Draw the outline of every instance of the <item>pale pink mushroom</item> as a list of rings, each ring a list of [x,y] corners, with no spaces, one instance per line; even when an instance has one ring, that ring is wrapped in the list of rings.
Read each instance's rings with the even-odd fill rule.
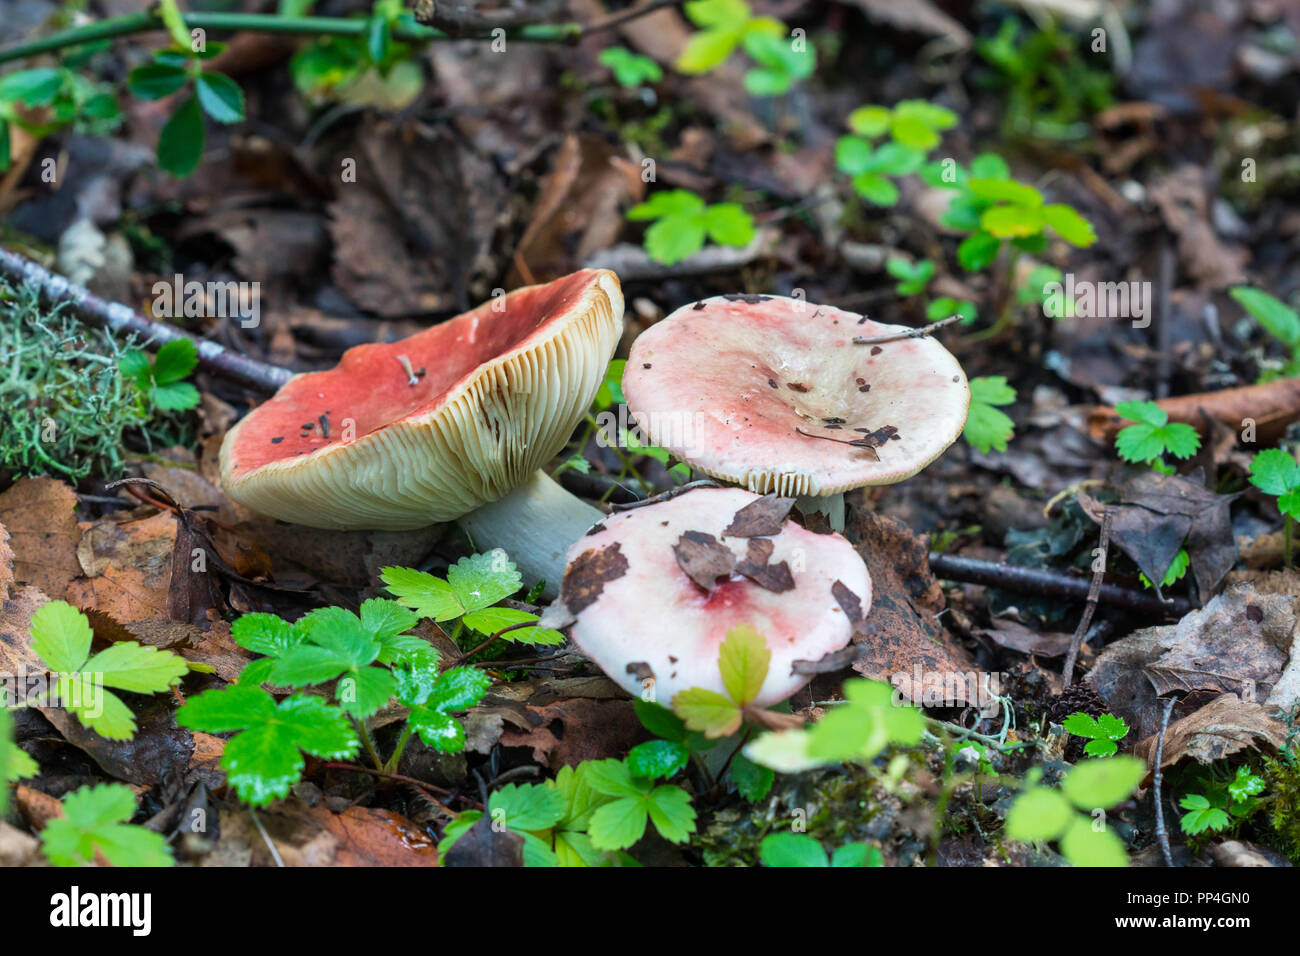
[[[782,516],[791,504],[786,500],[772,534],[744,536],[725,534],[740,510],[762,499],[740,488],[694,490],[668,500],[611,515],[571,548],[560,597],[574,621],[570,635],[583,651],[628,692],[640,696],[653,679],[654,698],[667,705],[678,692],[695,686],[725,693],[718,665],[719,649],[729,630],[747,624],[764,636],[772,656],[767,678],[754,704],[766,707],[785,699],[806,684],[811,677],[791,671],[795,661],[816,661],[848,645],[871,604],[871,580],[862,559],[844,537],[812,533]],[[738,568],[714,579],[710,570],[704,587],[685,571],[678,553],[688,533],[711,549],[724,547]],[[756,551],[767,561],[763,573],[751,563]]]
[[[879,324],[853,313],[784,296],[736,296],[714,297],[679,309],[639,336],[632,347],[623,382],[629,409],[650,443],[663,447],[703,472],[760,493],[819,498],[864,486],[887,484],[911,477],[939,457],[963,431],[971,398],[966,376],[954,356],[932,337],[914,337],[873,345],[855,345],[852,339],[908,332],[904,327]],[[852,440],[874,447],[850,446]]]

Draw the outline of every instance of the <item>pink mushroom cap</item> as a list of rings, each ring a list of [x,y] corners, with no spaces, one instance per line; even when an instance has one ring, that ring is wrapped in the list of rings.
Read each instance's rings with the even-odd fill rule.
[[[686,531],[711,535],[741,563],[749,554],[751,538],[723,534],[740,510],[760,498],[739,488],[698,489],[662,502],[613,514],[570,548],[561,598],[575,618],[570,635],[578,646],[614,680],[635,696],[643,693],[647,667],[653,675],[655,699],[667,706],[678,692],[695,687],[726,693],[718,664],[720,646],[731,629],[748,624],[765,637],[771,657],[767,678],[753,704],[767,707],[788,698],[812,678],[791,672],[794,661],[816,661],[848,645],[871,605],[871,580],[865,564],[849,542],[837,534],[816,534],[786,519],[776,534],[763,536],[771,543],[769,565],[787,564],[793,586],[775,591],[736,571],[720,578],[706,590],[682,569],[675,551]],[[581,567],[604,569],[594,588],[591,573],[581,574]]]
[[[522,288],[400,341],[349,348],[335,368],[296,376],[228,432],[221,448],[221,482],[232,499],[273,517],[317,528],[403,530],[455,519],[510,492],[560,450],[591,404],[622,333],[623,299],[617,275],[607,270],[584,270],[546,284]]]
[[[857,345],[852,339],[908,332],[906,327],[880,324],[845,310],[778,296],[719,296],[683,307],[640,335],[633,344],[622,384],[630,411],[649,442],[665,448],[703,472],[761,493],[819,496],[839,493],[856,487],[894,483],[914,475],[939,457],[963,432],[971,399],[966,376],[954,356],[932,337],[914,337],[873,345]],[[865,439],[876,447],[853,447],[846,442]]]

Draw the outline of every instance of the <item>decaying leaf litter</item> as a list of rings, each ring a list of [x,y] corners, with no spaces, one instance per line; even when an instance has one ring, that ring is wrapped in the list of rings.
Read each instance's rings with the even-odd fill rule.
[[[76,862],[73,835],[104,841],[91,862],[215,865],[813,865],[914,865],[1111,864],[1287,865],[1300,849],[1295,578],[1290,568],[1300,327],[1288,278],[1299,232],[1293,171],[1299,22],[1288,9],[1207,13],[1177,2],[1105,22],[1106,56],[1093,56],[1090,17],[1057,23],[1014,3],[955,20],[945,4],[701,5],[625,19],[565,47],[511,41],[497,58],[478,40],[421,45],[331,83],[310,70],[321,41],[245,31],[223,36],[210,72],[235,78],[250,122],[210,123],[192,175],[162,175],[167,98],[124,98],[119,125],[40,128],[18,80],[0,79],[10,169],[0,181],[4,248],[146,314],[158,280],[260,283],[258,321],[183,309],[165,320],[226,350],[197,364],[193,409],[167,359],[112,358],[153,422],[106,403],[95,414],[127,423],[116,471],[89,445],[59,446],[72,471],[41,462],[41,441],[6,450],[0,495],[0,661],[7,676],[104,674],[105,714],[42,699],[40,680],[10,679],[9,809],[0,830],[4,863]],[[435,387],[441,356],[415,354],[408,337],[511,290],[575,276],[616,275],[621,329],[553,428],[546,493],[506,519],[445,523],[278,521],[233,497],[221,444],[286,374],[331,368],[350,346],[396,342],[347,403],[295,417],[268,442],[345,445],[348,416],[391,374],[401,388]],[[690,62],[708,29],[763,36],[768,14],[812,37],[815,74],[754,38],[713,68]],[[705,322],[717,349],[732,315],[742,344],[776,331],[791,353],[740,346],[724,380],[668,331]],[[653,416],[675,397],[683,414],[718,413],[743,437],[722,455],[676,440]],[[847,545],[865,584],[817,574],[786,539],[809,532]],[[167,39],[123,36],[93,64],[95,83],[122,85]],[[17,383],[57,428],[85,426],[27,369]],[[929,394],[906,355],[955,355]],[[1095,311],[1087,296],[1132,281],[1127,315]],[[583,0],[545,17],[594,24],[620,10]],[[697,661],[654,649],[698,627],[707,637]],[[1102,840],[1084,836],[1076,818],[1100,806],[1117,821]],[[7,328],[48,309],[6,288]],[[1073,600],[1017,583],[1018,568],[1047,572]],[[0,35],[18,45],[52,5],[23,0],[33,15]],[[738,483],[753,501],[687,517]],[[513,497],[522,474],[473,498],[490,510]],[[545,509],[547,534],[481,541],[514,523],[527,532]],[[619,542],[618,527],[660,522],[683,524]],[[1077,294],[1063,315],[1048,298],[1066,276]],[[959,53],[951,63],[927,61],[938,36]],[[829,643],[786,651],[816,631],[821,613]],[[130,823],[117,860],[104,827]],[[663,700],[678,671],[705,675]],[[605,656],[631,633],[644,653]],[[481,406],[476,423],[503,428],[497,407]],[[359,14],[362,4],[323,4],[325,16]],[[811,842],[780,838],[798,815]],[[949,413],[939,384],[965,395]],[[96,324],[95,303],[66,311]],[[769,701],[772,682],[801,685]],[[827,459],[856,474],[817,472]]]

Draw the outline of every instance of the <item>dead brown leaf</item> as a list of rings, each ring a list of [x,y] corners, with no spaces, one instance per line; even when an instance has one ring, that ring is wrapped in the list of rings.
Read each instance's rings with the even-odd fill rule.
[[[71,486],[50,478],[22,478],[0,495],[0,522],[9,532],[9,545],[14,555],[13,573],[16,582],[35,585],[47,594],[62,597],[69,583],[80,573],[77,557],[77,547],[81,534],[76,517],[77,497]]]
[[[589,256],[616,243],[624,226],[623,209],[641,201],[645,191],[639,167],[603,139],[588,133],[567,136],[557,151],[551,169],[543,184],[528,226],[518,244],[516,263],[523,260],[533,282],[545,282],[578,269]],[[516,265],[509,276],[509,286],[527,285],[529,278],[522,275]]]
[[[925,674],[957,675],[974,671],[974,665],[943,627],[937,615],[945,607],[944,594],[929,568],[927,547],[902,522],[859,508],[852,508],[845,534],[866,562],[872,581],[872,605],[853,640],[861,653],[852,668],[863,676],[892,683],[910,700],[921,700]],[[944,681],[959,690],[967,685],[962,681]]]
[[[1285,744],[1286,726],[1270,715],[1268,709],[1256,702],[1244,702],[1236,694],[1223,694],[1194,712],[1168,726],[1161,766],[1170,766],[1187,756],[1207,766],[1248,748],[1260,749],[1263,745],[1277,750]],[[1149,768],[1153,769],[1159,734],[1142,739],[1134,748],[1134,755],[1146,761]]]
[[[1170,421],[1184,423],[1203,430],[1202,409],[1240,437],[1243,419],[1255,421],[1255,440],[1261,444],[1270,444],[1284,433],[1288,425],[1300,418],[1300,378],[1282,378],[1266,383],[1167,398],[1155,403],[1169,415]],[[1109,445],[1126,423],[1112,407],[1098,406],[1089,413],[1088,427],[1091,438]]]
[[[66,590],[68,601],[81,608],[97,608],[120,622],[127,622],[166,617],[171,572],[172,554],[177,532],[177,521],[170,512],[160,512],[149,517],[119,522],[104,518],[89,526],[77,550],[77,556],[86,576],[70,583]]]
[[[499,740],[503,747],[530,747],[535,761],[554,770],[566,765],[574,766],[585,760],[595,760],[622,756],[634,744],[644,737],[644,732],[633,708],[632,701],[625,698],[608,700],[585,698],[570,698],[539,706],[526,706],[527,718],[532,727],[528,731],[506,730]]]

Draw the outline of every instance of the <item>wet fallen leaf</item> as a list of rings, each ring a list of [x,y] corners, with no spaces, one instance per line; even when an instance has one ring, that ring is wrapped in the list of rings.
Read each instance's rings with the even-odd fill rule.
[[[47,594],[62,597],[68,585],[80,572],[76,551],[82,535],[76,518],[77,496],[70,486],[56,480],[43,478],[22,478],[0,495],[0,522],[9,532],[9,545],[14,555],[13,572],[16,582],[35,585]]]
[[[89,526],[77,550],[77,555],[86,576],[70,583],[66,590],[68,601],[79,607],[96,608],[123,622],[167,617],[173,547],[177,533],[177,520],[170,512],[161,512],[146,518],[122,521],[103,519]]]
[[[697,531],[685,531],[673,547],[678,566],[700,588],[710,590],[716,586],[718,580],[729,576],[735,567],[736,559],[734,553],[711,534]]]
[[[1169,766],[1187,757],[1207,766],[1248,748],[1259,749],[1265,745],[1275,750],[1283,746],[1286,735],[1286,726],[1271,716],[1268,709],[1259,703],[1242,701],[1236,694],[1224,694],[1192,713],[1168,725],[1161,766]],[[1142,739],[1134,748],[1134,754],[1153,768],[1158,741],[1158,734]]]

